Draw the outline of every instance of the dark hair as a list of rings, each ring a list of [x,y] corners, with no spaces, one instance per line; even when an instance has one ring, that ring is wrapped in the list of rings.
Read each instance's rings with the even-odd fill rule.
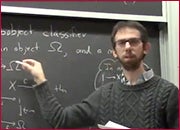
[[[116,23],[114,27],[113,28],[111,36],[111,40],[113,48],[114,50],[115,48],[115,42],[114,40],[116,39],[114,39],[117,32],[122,29],[128,27],[128,28],[132,28],[137,29],[140,33],[140,37],[143,43],[147,43],[148,41],[148,33],[146,29],[141,23],[134,21],[121,21],[117,23]]]

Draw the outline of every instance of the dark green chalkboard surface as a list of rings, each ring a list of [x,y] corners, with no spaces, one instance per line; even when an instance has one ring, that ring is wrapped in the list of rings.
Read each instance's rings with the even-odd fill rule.
[[[65,2],[60,1],[58,2],[24,2],[20,1],[22,2],[2,2],[2,5],[6,6],[23,7],[36,8],[47,9],[64,10],[79,11],[96,12],[107,13],[126,14],[141,15],[158,16],[162,16],[163,14],[162,5],[162,1],[150,2],[126,1],[95,1],[75,2],[77,1]]]
[[[85,98],[103,84],[113,80],[118,80],[119,74],[119,65],[116,60],[112,58],[111,51],[112,53],[110,38],[112,26],[118,21],[104,20],[58,17],[47,17],[27,15],[16,15],[4,13],[2,16],[2,28],[1,32],[2,38],[2,44],[1,48],[2,56],[2,63],[1,67],[2,73],[2,128],[50,128],[49,124],[43,119],[40,113],[39,107],[32,89],[32,85],[34,84],[32,77],[27,73],[23,71],[19,65],[15,63],[15,60],[21,60],[25,58],[32,58],[42,62],[45,73],[50,85],[50,88],[55,95],[61,102],[65,106],[80,102],[84,98]],[[154,69],[155,73],[160,75],[159,37],[159,33],[158,24],[156,23],[142,22],[148,28],[150,36],[150,41],[152,44],[152,51],[145,59],[147,64]]]

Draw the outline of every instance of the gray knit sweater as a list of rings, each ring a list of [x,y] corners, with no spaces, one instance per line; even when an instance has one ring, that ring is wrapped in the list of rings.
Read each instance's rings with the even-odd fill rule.
[[[137,85],[129,86],[131,85],[124,85],[118,81],[109,83],[101,87],[80,103],[69,106],[64,108],[49,90],[48,82],[47,81],[34,88],[41,110],[43,116],[53,127],[58,128],[76,128],[94,126],[98,124],[106,124],[109,120],[131,128],[178,128],[178,88],[171,83],[155,75],[154,77],[144,83]]]

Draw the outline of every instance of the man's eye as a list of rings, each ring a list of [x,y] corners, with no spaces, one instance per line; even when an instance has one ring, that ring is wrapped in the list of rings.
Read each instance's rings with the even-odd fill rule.
[[[130,39],[129,42],[132,43],[137,43],[137,40],[135,39]]]
[[[117,44],[120,45],[124,45],[125,43],[125,41],[118,41]]]
[[[139,43],[139,40],[137,39],[130,39],[129,42],[131,44],[135,44]]]

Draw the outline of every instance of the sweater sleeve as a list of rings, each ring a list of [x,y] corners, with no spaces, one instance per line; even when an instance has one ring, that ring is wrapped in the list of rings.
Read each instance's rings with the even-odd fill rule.
[[[167,114],[166,115],[168,128],[178,128],[178,118],[179,114],[178,101],[178,88],[174,86],[173,87],[173,88],[170,93],[167,103],[166,112]]]
[[[100,91],[98,90],[93,93],[87,98],[80,103],[79,104],[75,104],[71,106],[65,107],[62,106],[56,98],[50,91],[48,84],[48,82],[47,81],[35,87],[34,90],[38,101],[40,106],[41,112],[43,116],[49,123],[52,127],[57,128],[68,128],[87,127],[93,125],[94,125],[96,117],[96,110],[97,112],[99,103],[100,95]]]

